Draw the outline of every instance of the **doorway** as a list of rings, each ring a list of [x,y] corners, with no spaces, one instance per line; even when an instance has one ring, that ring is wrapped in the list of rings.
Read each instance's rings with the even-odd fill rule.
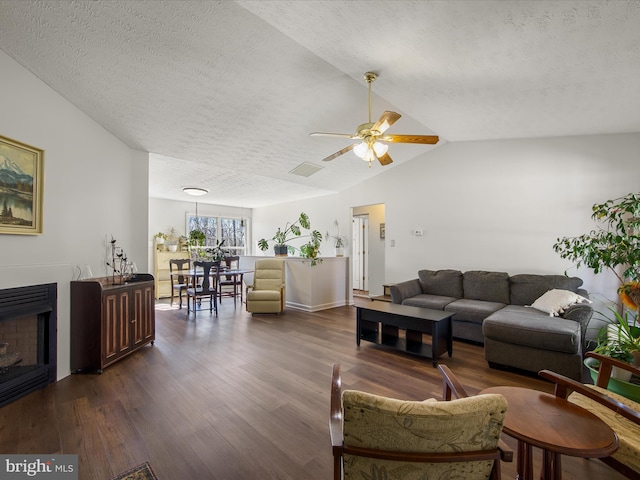
[[[385,204],[373,204],[353,207],[351,214],[352,222],[352,242],[351,271],[353,295],[371,297],[383,295],[386,272],[384,231],[385,221]]]
[[[354,294],[359,295],[368,295],[368,246],[369,224],[369,217],[367,213],[363,215],[355,215],[352,219],[352,232],[353,244],[352,248],[353,256],[353,286]]]

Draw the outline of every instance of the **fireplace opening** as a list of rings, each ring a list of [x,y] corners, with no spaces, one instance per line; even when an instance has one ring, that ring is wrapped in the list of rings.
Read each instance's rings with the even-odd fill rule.
[[[56,326],[57,320],[57,284],[46,284],[0,290],[0,407],[5,405],[23,396],[56,380],[57,340]]]

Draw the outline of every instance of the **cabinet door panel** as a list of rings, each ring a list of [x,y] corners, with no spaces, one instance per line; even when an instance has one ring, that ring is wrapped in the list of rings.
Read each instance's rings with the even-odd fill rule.
[[[104,295],[103,332],[103,362],[105,365],[115,360],[129,351],[131,347],[130,336],[130,328],[128,323],[130,304],[130,295],[128,291],[116,291],[118,292],[108,293]]]

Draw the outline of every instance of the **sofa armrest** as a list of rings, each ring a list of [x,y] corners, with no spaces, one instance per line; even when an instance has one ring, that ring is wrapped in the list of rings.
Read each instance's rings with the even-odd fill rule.
[[[578,322],[580,325],[582,343],[586,342],[586,335],[587,327],[592,317],[593,313],[593,308],[588,304],[581,303],[583,304],[576,304],[571,306],[566,309],[562,316],[564,319]]]
[[[422,288],[418,279],[410,280],[394,284],[390,286],[390,294],[391,292],[392,303],[400,304],[406,299],[423,293]]]

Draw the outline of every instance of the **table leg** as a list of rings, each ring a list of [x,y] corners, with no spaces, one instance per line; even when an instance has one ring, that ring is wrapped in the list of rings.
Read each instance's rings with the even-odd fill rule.
[[[528,480],[533,480],[533,452],[531,444],[525,444],[526,453],[525,457],[526,461],[525,470],[525,478]]]
[[[562,478],[561,455],[544,449],[543,454],[543,463],[540,478],[543,480],[561,480]]]
[[[439,326],[439,322],[432,322],[432,345],[431,349],[432,359],[432,365],[435,369],[438,363],[439,349],[439,339],[440,335]]]
[[[525,480],[524,473],[525,457],[526,455],[525,450],[526,444],[518,439],[517,446],[517,461],[516,465],[517,471],[516,480]]]
[[[517,474],[516,478],[519,480],[533,480],[532,446],[518,439],[517,446],[517,461],[516,465],[517,469]]]
[[[356,322],[356,340],[357,346],[360,346],[361,326],[361,313],[359,308],[357,309]]]

